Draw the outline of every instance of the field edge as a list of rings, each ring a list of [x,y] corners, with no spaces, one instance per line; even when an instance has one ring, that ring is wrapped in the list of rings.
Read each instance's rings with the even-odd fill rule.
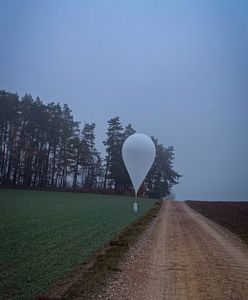
[[[157,215],[162,205],[162,200],[156,200],[153,207],[141,217],[136,220],[127,226],[113,239],[105,243],[99,248],[83,263],[77,267],[64,278],[64,279],[56,281],[51,289],[37,298],[39,300],[64,299],[68,300],[80,297],[80,299],[88,299],[94,295],[103,288],[105,283],[110,276],[117,272],[123,271],[119,267],[120,262],[131,246],[136,242],[138,238],[144,231],[148,225]]]
[[[237,204],[242,203],[246,203],[245,201],[235,202],[212,201],[202,201],[190,200],[186,200],[185,202],[189,207],[202,215],[213,222],[224,228],[230,232],[239,239],[241,243],[248,245],[248,233],[247,229],[248,227],[247,218],[246,216],[246,221],[243,221],[242,228],[237,228],[237,225],[235,224],[233,219],[223,219],[222,215],[217,216],[214,212],[215,211],[204,210],[204,206],[203,205],[207,203],[210,204],[224,204],[229,205],[233,203]],[[232,214],[232,210],[230,208],[228,212],[228,214]],[[237,216],[237,218],[239,217],[241,216]]]

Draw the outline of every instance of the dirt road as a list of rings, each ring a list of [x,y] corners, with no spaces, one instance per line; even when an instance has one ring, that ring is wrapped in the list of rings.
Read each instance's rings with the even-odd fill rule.
[[[211,300],[248,299],[248,250],[237,238],[221,227],[194,211],[185,202],[165,202],[158,216],[143,235],[138,242],[129,252],[121,267],[123,271],[110,280],[105,291],[98,297],[106,299],[154,299],[183,300],[187,299],[194,300],[207,299]]]

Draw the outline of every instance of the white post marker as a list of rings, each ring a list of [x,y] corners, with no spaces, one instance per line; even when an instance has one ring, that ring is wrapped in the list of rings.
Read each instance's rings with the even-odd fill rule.
[[[138,190],[136,191],[135,189],[135,199],[133,205],[133,211],[134,213],[138,212],[138,207],[137,194]]]
[[[136,199],[135,202],[133,204],[133,212],[137,212],[138,210],[138,204]]]
[[[123,144],[122,149],[122,157],[135,191],[135,201],[133,205],[133,211],[136,212],[138,211],[137,194],[140,187],[142,183],[150,169],[154,161],[156,153],[156,149],[154,143],[151,138],[146,135],[142,134],[133,134],[126,139]]]

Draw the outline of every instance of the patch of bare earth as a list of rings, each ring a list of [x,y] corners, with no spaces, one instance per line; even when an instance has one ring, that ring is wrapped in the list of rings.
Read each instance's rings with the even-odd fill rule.
[[[93,297],[95,299],[99,298],[106,299],[150,299],[167,299],[172,300],[197,299],[221,300],[234,299],[248,299],[248,249],[246,245],[242,244],[238,238],[225,229],[191,209],[185,202],[165,202],[158,215],[141,236],[138,241],[129,251],[120,267],[122,271],[111,278],[107,283],[105,289]]]

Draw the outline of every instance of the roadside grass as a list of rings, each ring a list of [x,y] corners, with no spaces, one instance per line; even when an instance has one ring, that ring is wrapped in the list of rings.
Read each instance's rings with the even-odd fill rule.
[[[0,299],[32,299],[48,290],[58,279],[63,278],[77,266],[85,262],[94,251],[112,239],[129,224],[145,214],[154,204],[154,200],[139,199],[139,211],[136,215],[132,211],[133,198],[118,196],[52,192],[43,192],[12,190],[0,190],[0,266]]]
[[[50,290],[48,294],[40,296],[38,300],[65,299],[63,300],[76,299],[91,299],[97,297],[106,283],[106,279],[117,272],[121,272],[120,263],[130,247],[135,243],[142,232],[146,229],[148,224],[156,217],[162,205],[162,201],[156,201],[154,206],[143,216],[133,222],[118,234],[115,238],[104,245],[91,255],[85,263],[81,265],[65,279],[59,282]]]
[[[212,220],[231,231],[237,235],[246,243],[248,244],[248,202],[231,202],[225,201],[227,202],[221,201],[189,201],[185,201],[190,207],[199,212],[206,217]]]

